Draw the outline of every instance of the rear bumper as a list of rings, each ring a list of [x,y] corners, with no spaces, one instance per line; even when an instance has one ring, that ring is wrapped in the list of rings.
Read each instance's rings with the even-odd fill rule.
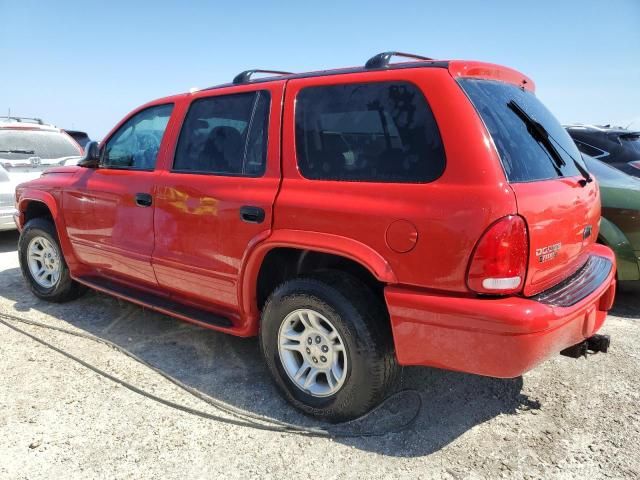
[[[611,306],[615,292],[615,258],[611,250],[601,245],[594,245],[592,254],[612,262],[610,270],[601,282],[586,296],[570,306],[559,306],[531,298],[516,297],[492,298],[465,297],[429,294],[416,290],[390,286],[385,289],[385,296],[390,314],[397,357],[401,365],[425,365],[495,377],[509,378],[518,376],[560,351],[589,337],[600,329]]]
[[[10,209],[0,208],[0,231],[9,230],[13,230],[17,228],[14,218],[15,209],[12,206]]]

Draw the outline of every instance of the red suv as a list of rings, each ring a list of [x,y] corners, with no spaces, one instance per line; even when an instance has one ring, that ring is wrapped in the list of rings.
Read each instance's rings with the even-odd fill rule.
[[[582,164],[578,149],[559,123],[534,95],[534,82],[515,70],[491,64],[465,61],[439,61],[403,54],[412,60],[392,64],[393,51],[372,57],[364,67],[299,74],[268,72],[269,77],[255,78],[256,71],[243,72],[229,84],[155,100],[132,112],[110,132],[100,146],[90,143],[79,166],[54,168],[17,189],[17,223],[20,227],[19,256],[24,276],[37,297],[53,301],[72,300],[87,286],[204,327],[244,337],[257,335],[270,372],[287,399],[304,412],[335,421],[356,417],[381,401],[392,385],[399,365],[425,365],[497,377],[516,377],[559,351],[606,350],[602,336],[595,336],[612,304],[615,291],[615,259],[610,249],[596,244],[600,214],[599,189]]]

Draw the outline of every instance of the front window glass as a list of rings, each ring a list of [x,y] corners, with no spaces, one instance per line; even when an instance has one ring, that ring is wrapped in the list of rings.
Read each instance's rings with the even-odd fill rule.
[[[108,141],[105,147],[101,163],[102,167],[147,170],[154,169],[162,139],[173,108],[173,104],[151,107],[138,113],[128,120]]]
[[[581,161],[581,156],[573,140],[557,120],[535,95],[514,85],[496,81],[472,79],[460,79],[459,83],[469,97],[485,124],[495,144],[508,180],[512,182],[525,182],[581,175],[574,162]],[[548,147],[535,136],[531,129],[509,105],[514,101],[532,120],[540,124],[549,135],[551,141],[562,160],[554,158]]]

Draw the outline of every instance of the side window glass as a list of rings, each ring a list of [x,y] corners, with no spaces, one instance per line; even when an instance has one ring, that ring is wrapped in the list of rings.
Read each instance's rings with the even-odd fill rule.
[[[162,138],[172,112],[173,104],[151,107],[138,113],[131,118],[110,138],[106,144],[100,166],[107,168],[118,168],[140,170],[150,170],[154,169]]]
[[[173,171],[229,175],[261,176],[264,172],[266,162],[268,117],[270,93],[264,91],[202,98],[194,101],[190,107],[185,119],[176,150]]]
[[[420,183],[433,181],[441,175],[445,166],[444,148],[434,116],[421,91],[413,84],[406,82],[381,82],[310,87],[301,90],[297,96],[295,115],[297,160],[302,176],[312,179],[376,182]]]

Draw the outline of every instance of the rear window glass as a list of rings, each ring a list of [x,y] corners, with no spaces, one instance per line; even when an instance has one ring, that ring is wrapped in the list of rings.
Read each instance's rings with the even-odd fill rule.
[[[31,157],[38,157],[42,159],[57,159],[70,156],[78,156],[81,154],[77,145],[65,134],[54,131],[22,130],[0,130],[0,158],[11,160],[25,160]]]
[[[298,94],[296,102],[296,150],[299,168],[304,177],[312,179],[379,182],[419,183],[432,181],[442,174],[445,164],[445,156],[440,134],[433,115],[421,91],[414,85],[404,82],[335,85],[305,88]]]
[[[623,147],[632,151],[636,153],[640,160],[640,133],[634,133],[624,134],[620,135],[620,140]]]
[[[562,126],[534,94],[511,84],[495,81],[472,79],[460,79],[459,83],[467,94],[484,122],[495,144],[508,180],[512,182],[526,182],[581,175],[573,160],[581,162],[581,156],[574,142]],[[556,161],[547,147],[530,132],[525,122],[508,106],[513,100],[529,117],[540,124],[547,131],[555,149],[562,158],[561,162]]]

